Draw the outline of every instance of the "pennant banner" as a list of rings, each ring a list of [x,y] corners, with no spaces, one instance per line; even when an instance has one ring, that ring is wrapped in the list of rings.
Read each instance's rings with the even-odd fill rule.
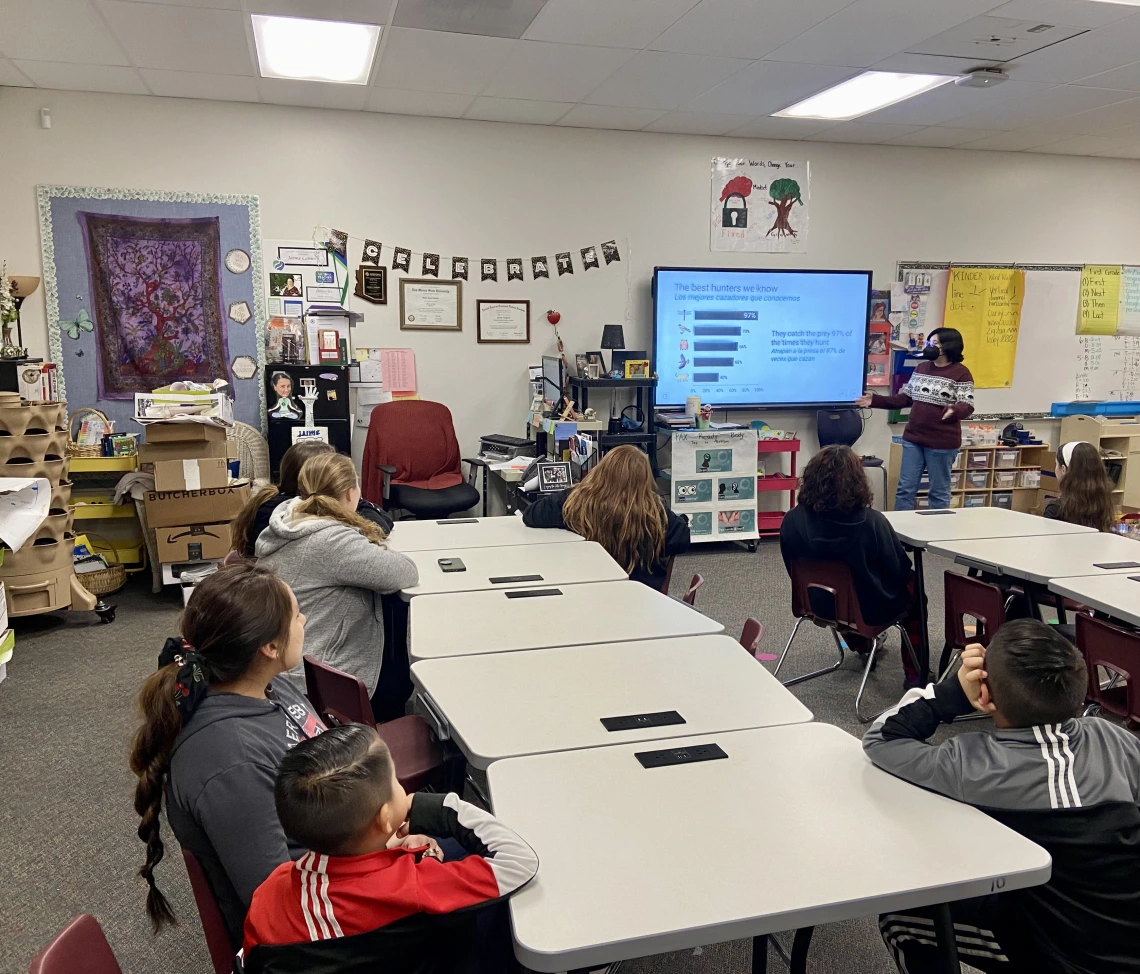
[[[607,266],[616,261],[620,261],[620,255],[615,239],[601,244],[603,256]]]
[[[369,262],[378,267],[380,263],[382,246],[380,242],[368,239],[364,242],[361,259],[361,263]]]
[[[411,251],[405,248],[395,247],[393,253],[392,269],[408,272],[410,268]]]
[[[422,276],[427,276],[438,277],[439,273],[439,265],[440,259],[438,254],[434,254],[424,253],[422,260]]]
[[[556,260],[559,277],[565,274],[573,274],[574,272],[570,252],[565,252],[556,254]]]
[[[461,279],[466,281],[468,278],[468,259],[465,257],[452,257],[452,279]]]
[[[481,266],[481,281],[497,281],[497,260],[490,258],[484,258],[480,260]]]
[[[507,268],[507,281],[517,280],[521,281],[524,280],[523,267],[523,262],[521,258],[508,258],[506,262]]]
[[[549,269],[546,256],[531,257],[532,271],[532,276],[534,279],[543,278],[549,278]]]
[[[584,271],[591,269],[600,267],[596,249],[592,246],[581,249],[581,255]]]

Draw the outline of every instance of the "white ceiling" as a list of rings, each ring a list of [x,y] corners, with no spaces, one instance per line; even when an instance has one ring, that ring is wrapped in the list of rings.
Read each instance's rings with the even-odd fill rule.
[[[0,40],[0,85],[253,102],[567,126],[782,139],[1044,152],[1140,159],[1140,7],[1085,0],[654,0],[3,0]],[[378,56],[368,87],[259,78],[248,15],[252,12],[360,21],[385,25]],[[769,117],[771,113],[867,68],[954,74],[988,64],[1004,64],[1013,80],[988,90],[945,86],[854,121],[835,123]]]

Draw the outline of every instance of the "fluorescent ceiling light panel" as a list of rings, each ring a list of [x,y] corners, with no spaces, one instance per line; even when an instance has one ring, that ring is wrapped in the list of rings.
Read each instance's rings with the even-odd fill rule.
[[[379,39],[381,27],[375,25],[253,14],[252,20],[261,77],[293,79],[363,85],[367,84]]]
[[[1140,0],[1094,0],[1094,2],[1101,2],[1114,3],[1119,5],[1140,6]]]
[[[833,120],[850,120],[905,100],[955,80],[955,76],[868,71],[816,94],[781,111],[774,113],[775,117],[807,118]]]

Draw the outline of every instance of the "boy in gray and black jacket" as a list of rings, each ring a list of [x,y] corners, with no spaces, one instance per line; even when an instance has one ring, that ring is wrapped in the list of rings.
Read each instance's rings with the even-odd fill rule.
[[[1052,879],[1043,886],[959,902],[952,905],[959,952],[964,962],[985,972],[1049,974],[1123,974],[1140,971],[1140,740],[1121,727],[1099,718],[1074,719],[1088,686],[1083,658],[1073,645],[1037,619],[1011,620],[996,633],[987,650],[977,644],[966,648],[958,678],[908,692],[896,707],[879,717],[864,738],[864,750],[877,766],[912,783],[975,806],[1046,849],[1053,859]],[[881,932],[902,974],[938,970],[932,915],[917,910],[880,917]],[[927,742],[938,726],[977,709],[994,717],[994,733],[964,733],[934,746]]]

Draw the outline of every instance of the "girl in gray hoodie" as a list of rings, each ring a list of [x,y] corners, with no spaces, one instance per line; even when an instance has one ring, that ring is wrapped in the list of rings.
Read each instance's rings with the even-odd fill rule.
[[[386,549],[384,530],[355,513],[360,494],[356,471],[349,456],[329,453],[307,459],[298,478],[299,496],[277,507],[255,545],[258,562],[271,568],[290,585],[306,618],[306,652],[321,661],[360,678],[372,696],[379,681],[385,638],[381,597],[418,583],[417,567],[406,555]],[[300,691],[305,691],[304,670],[299,664],[286,675]]]

